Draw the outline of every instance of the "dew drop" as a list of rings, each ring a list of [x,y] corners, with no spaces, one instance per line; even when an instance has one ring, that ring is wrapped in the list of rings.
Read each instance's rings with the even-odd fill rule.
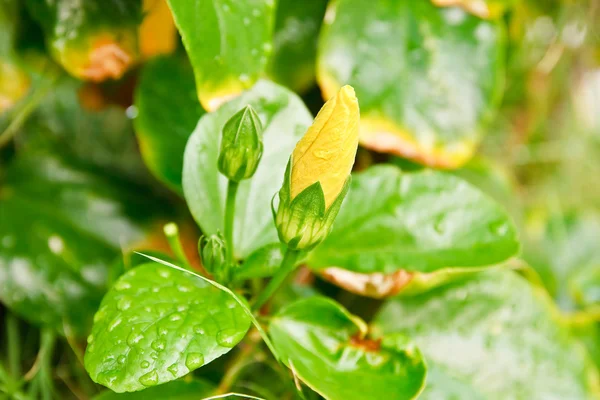
[[[99,309],[94,316],[94,323],[97,323],[104,319],[106,316],[106,309],[107,308],[103,307]]]
[[[272,44],[267,42],[265,43],[264,43],[262,47],[265,52],[270,53],[272,50]]]
[[[111,354],[110,354],[106,356],[103,361],[105,363],[110,363],[114,361],[115,360],[115,356]]]
[[[126,360],[126,356],[124,355],[120,355],[117,359],[118,364],[122,365],[125,364]]]
[[[165,349],[166,343],[165,341],[161,339],[156,339],[158,340],[154,340],[151,344],[151,347],[155,350],[161,352],[159,351],[163,351]]]
[[[182,312],[186,311],[187,309],[188,308],[184,305],[181,305],[177,307],[177,311]]]
[[[118,291],[126,290],[131,288],[131,284],[128,282],[124,280],[120,280],[114,285],[114,289]]]
[[[89,353],[93,353],[95,350],[95,343],[91,343],[93,344],[88,345],[86,349],[87,352]]]
[[[119,301],[117,305],[117,309],[121,311],[124,311],[130,308],[132,304],[132,301],[130,297],[124,296]]]
[[[112,332],[115,329],[121,324],[122,320],[121,318],[116,318],[109,324],[108,328],[108,332]]]
[[[95,335],[91,334],[87,337],[87,343],[90,344],[94,341],[94,336]]]
[[[501,221],[497,221],[490,224],[489,228],[492,233],[496,235],[504,236],[507,233],[508,229],[508,225]]]
[[[168,334],[168,330],[164,327],[162,327],[158,329],[158,332],[160,336],[164,336]]]
[[[170,276],[170,272],[168,270],[164,269],[160,270],[159,273],[160,277],[165,278],[169,278]]]
[[[160,290],[160,288],[158,287],[154,287],[153,289],[152,287],[152,292],[154,293],[158,293]]]
[[[178,286],[178,290],[181,292],[186,293],[191,291],[191,288],[189,286],[181,285],[182,286]]]
[[[150,355],[151,358],[155,360],[159,359],[158,358],[158,353],[156,352],[152,352]]]
[[[107,386],[111,386],[116,380],[117,379],[117,375],[116,371],[107,371],[109,372],[101,373],[98,377],[98,382],[103,384]]]
[[[176,376],[178,375],[179,367],[177,363],[175,363],[171,365],[166,369],[174,376]]]
[[[252,15],[256,17],[260,16],[261,14],[261,13],[259,9],[255,9],[252,11]]]
[[[189,353],[186,357],[185,364],[186,366],[189,370],[193,370],[198,368],[203,365],[204,365],[204,355],[200,353],[192,352],[193,353]]]
[[[196,325],[194,328],[194,332],[197,334],[203,335],[205,332],[205,331],[201,325]]]
[[[173,322],[178,321],[182,319],[182,316],[176,312],[169,317],[169,320]]]
[[[156,370],[153,370],[143,375],[139,378],[139,381],[142,385],[147,386],[155,386],[158,382],[158,375]]]
[[[130,346],[136,345],[138,343],[142,340],[144,336],[141,333],[133,331],[128,335],[127,340],[127,344]]]
[[[250,25],[251,20],[249,19],[251,18],[245,17],[243,20],[244,25],[246,26]]]
[[[150,366],[150,362],[146,360],[145,360],[141,362],[140,367],[144,369],[149,368]]]
[[[216,338],[219,345],[230,348],[234,346],[245,336],[245,332],[232,328],[230,329],[225,329],[218,332]]]
[[[230,309],[232,309],[236,307],[237,306],[237,302],[233,299],[230,299],[226,301],[226,307]]]

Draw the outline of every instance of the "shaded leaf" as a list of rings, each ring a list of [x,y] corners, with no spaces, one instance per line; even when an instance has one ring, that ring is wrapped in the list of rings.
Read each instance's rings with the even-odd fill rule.
[[[281,244],[277,243],[273,243],[262,247],[250,254],[240,267],[235,272],[235,279],[239,281],[254,278],[262,278],[272,276],[279,268],[283,259],[283,253]]]
[[[274,0],[250,0],[242,2],[232,2],[225,0],[191,0],[187,1],[169,0],[169,4],[179,31],[195,72],[197,91],[201,103],[206,110],[213,111],[226,101],[238,95],[244,90],[252,86],[262,74],[272,50],[271,38],[274,18]]]
[[[232,115],[248,104],[253,107],[260,117],[263,127],[263,139],[264,149],[261,161],[253,178],[241,182],[238,190],[234,226],[235,257],[243,258],[262,246],[279,241],[271,212],[271,200],[282,184],[286,165],[295,145],[312,121],[310,114],[302,102],[295,94],[275,84],[262,80],[250,90],[244,93],[239,97],[225,104],[216,112],[204,115],[200,120],[186,147],[184,158],[183,183],[185,197],[192,214],[206,236],[224,231],[223,225],[227,180],[217,169],[217,160],[222,128]]]
[[[250,326],[250,320],[243,309],[231,295],[200,279],[156,263],[149,263],[131,270],[121,277],[103,299],[102,304],[94,318],[95,323],[89,338],[85,358],[85,366],[93,380],[108,387],[117,392],[135,391],[174,380],[206,364],[228,352],[244,337]]]
[[[144,160],[149,169],[161,180],[178,193],[183,194],[182,183],[183,155],[186,143],[199,119],[204,113],[196,97],[193,72],[189,63],[185,58],[178,56],[156,58],[150,61],[143,67],[139,83],[136,87],[135,102],[138,114],[134,121],[134,126]]]
[[[418,296],[389,301],[375,318],[374,329],[379,334],[401,333],[409,335],[421,349],[432,371],[421,398],[439,400],[461,398],[503,399],[510,398],[537,399],[577,399],[592,398],[598,394],[598,376],[581,346],[558,321],[556,310],[544,293],[513,272],[506,270],[485,271],[469,279],[444,286]]]
[[[470,158],[481,136],[481,125],[497,107],[502,90],[503,75],[504,30],[501,22],[492,22],[479,19],[458,8],[438,8],[429,0],[401,0],[393,2],[361,0],[335,0],[328,9],[320,38],[317,77],[326,99],[333,96],[343,84],[350,84],[355,88],[361,107],[361,143],[371,149],[400,155],[431,166],[451,168],[460,166]]]
[[[341,400],[364,399],[366,393],[371,398],[402,399],[415,399],[422,389],[426,373],[426,367],[418,349],[404,335],[387,335],[375,340],[366,337],[366,324],[333,301],[324,297],[316,296],[293,303],[283,309],[271,320],[270,333],[283,362],[305,383],[328,400]]]
[[[327,5],[327,0],[312,0],[300,2],[295,0],[278,0],[275,25],[273,36],[273,53],[268,68],[268,73],[273,80],[298,92],[304,92],[314,83],[318,36]]]
[[[95,397],[94,400],[142,400],[157,399],[180,400],[196,400],[210,395],[214,390],[214,386],[207,381],[195,380],[190,381],[178,380],[159,386],[146,389],[142,392],[124,393],[116,393],[107,391]]]
[[[64,324],[68,325],[76,336],[85,332],[105,290],[108,268],[121,251],[145,239],[157,203],[148,198],[140,198],[136,192],[139,188],[115,179],[109,179],[57,156],[32,151],[16,159],[7,171],[0,193],[0,299],[10,308],[29,321],[62,330]]]

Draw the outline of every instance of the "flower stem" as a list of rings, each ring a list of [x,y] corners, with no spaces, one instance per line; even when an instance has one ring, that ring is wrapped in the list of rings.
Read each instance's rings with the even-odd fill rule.
[[[225,214],[225,237],[227,245],[227,255],[229,263],[233,263],[234,259],[233,225],[234,224],[235,208],[236,197],[239,186],[239,183],[229,179],[228,183],[226,203]]]
[[[21,360],[20,337],[18,321],[14,314],[9,312],[6,317],[7,334],[9,367],[9,371],[13,378],[18,379],[21,374]]]
[[[180,239],[178,226],[174,222],[170,222],[163,227],[164,233],[170,248],[177,260],[183,264],[187,269],[191,269],[191,265],[186,256]]]
[[[290,273],[295,269],[297,260],[300,253],[300,251],[287,248],[286,252],[283,259],[280,267],[266,287],[258,296],[255,301],[252,308],[254,310],[259,310],[277,291],[284,282]]]

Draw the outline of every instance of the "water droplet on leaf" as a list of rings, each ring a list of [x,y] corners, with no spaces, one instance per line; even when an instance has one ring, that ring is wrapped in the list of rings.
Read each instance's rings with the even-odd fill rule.
[[[189,370],[193,370],[200,367],[200,366],[204,365],[204,355],[200,353],[192,352],[194,353],[189,353],[186,357],[185,365]]]
[[[222,330],[217,333],[217,341],[219,345],[230,348],[234,346],[245,336],[245,332],[232,328],[230,329],[226,329]]]
[[[157,384],[158,382],[158,375],[156,370],[153,370],[148,373],[140,377],[139,380],[140,383],[145,386],[153,386]]]

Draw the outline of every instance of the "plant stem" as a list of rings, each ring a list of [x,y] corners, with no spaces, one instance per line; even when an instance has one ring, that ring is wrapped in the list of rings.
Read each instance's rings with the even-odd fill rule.
[[[183,264],[184,267],[191,269],[191,265],[186,256],[180,239],[178,226],[174,222],[170,222],[163,227],[163,230],[168,243],[176,259]]]
[[[228,183],[226,203],[225,212],[225,224],[224,228],[225,232],[225,237],[227,245],[227,255],[229,263],[233,263],[234,259],[233,225],[234,224],[235,208],[236,197],[239,186],[239,183],[231,180],[229,180]]]
[[[297,260],[300,253],[300,251],[287,248],[286,252],[283,259],[280,267],[275,274],[264,290],[259,294],[254,303],[252,309],[256,311],[260,309],[277,291],[284,282],[290,273],[295,269]]]
[[[14,314],[8,312],[6,317],[7,335],[8,349],[9,371],[13,378],[17,379],[21,376],[20,339],[18,321]]]
[[[253,330],[248,336],[250,341],[240,351],[228,366],[227,371],[223,377],[216,390],[216,395],[227,393],[236,381],[241,371],[248,363],[248,358],[253,354],[260,337],[257,330]]]
[[[41,334],[40,357],[41,364],[38,376],[40,380],[40,387],[43,400],[51,400],[54,396],[54,389],[52,373],[52,358],[56,341],[56,337],[53,331],[48,328],[43,328]]]

